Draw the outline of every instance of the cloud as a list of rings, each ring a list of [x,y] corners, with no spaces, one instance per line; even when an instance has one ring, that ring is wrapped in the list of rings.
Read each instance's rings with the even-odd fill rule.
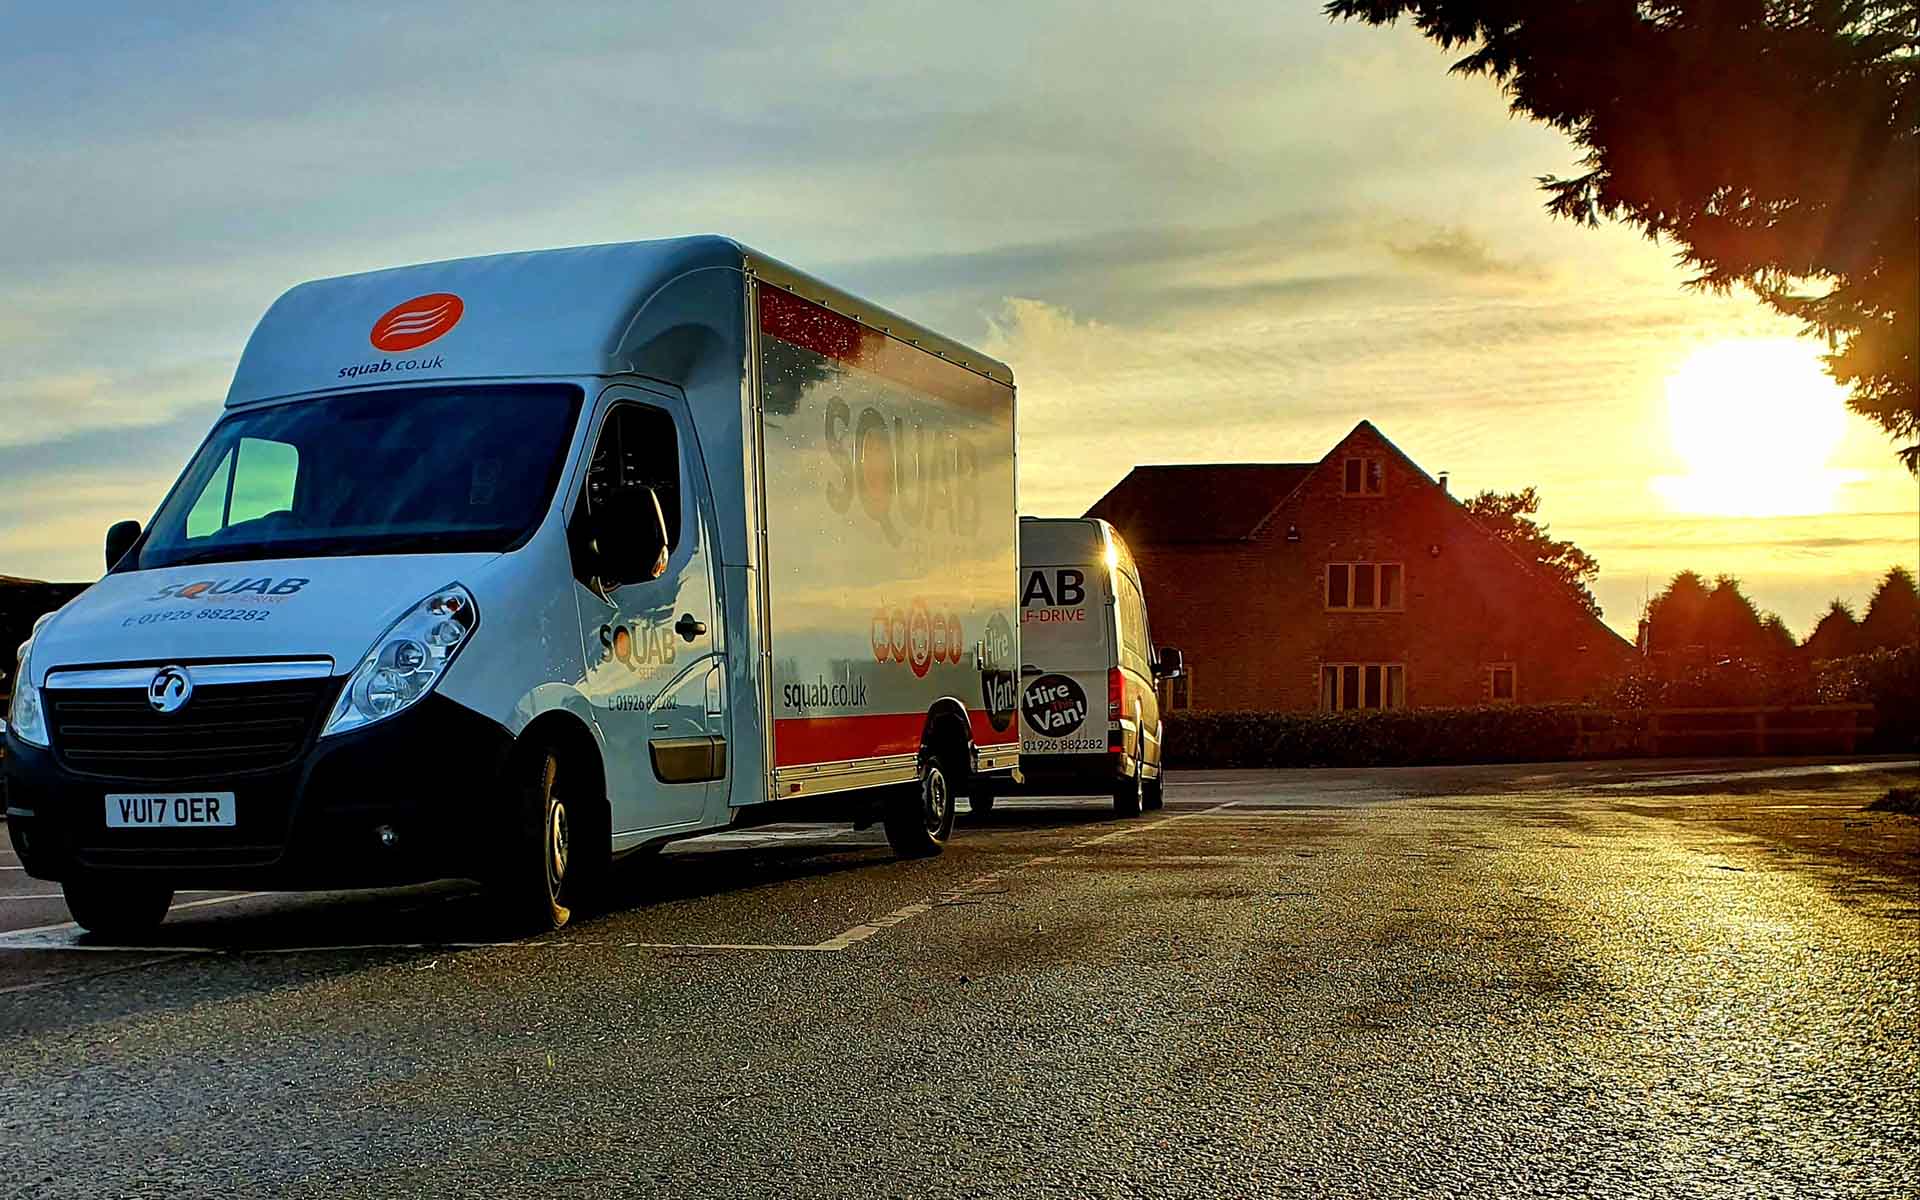
[[[1510,119],[1497,87],[1445,74],[1449,58],[1412,31],[1329,24],[1316,5],[989,0],[957,10],[868,3],[823,20],[817,6],[767,2],[723,8],[580,2],[527,21],[523,5],[270,4],[167,13],[128,2],[78,23],[62,10],[15,6],[0,44],[0,145],[17,184],[0,195],[0,449],[0,572],[78,577],[97,570],[99,530],[112,518],[148,513],[213,415],[252,323],[279,292],[303,279],[435,258],[710,230],[728,233],[1012,361],[1023,388],[1023,492],[1038,511],[1078,511],[1133,462],[1312,457],[1367,415],[1426,467],[1453,469],[1456,489],[1541,485],[1558,532],[1571,537],[1658,506],[1645,480],[1684,471],[1663,435],[1660,380],[1689,351],[1716,339],[1795,332],[1746,299],[1685,295],[1667,253],[1614,226],[1592,231],[1547,219],[1533,178],[1566,170],[1576,155],[1557,132]],[[1912,502],[1911,482],[1879,474],[1885,447],[1861,422],[1843,505],[1884,512]],[[1650,550],[1614,553],[1633,572]],[[1837,560],[1878,548],[1829,546]]]
[[[1548,274],[1543,265],[1536,261],[1500,258],[1486,241],[1464,228],[1451,227],[1432,231],[1422,238],[1409,242],[1389,242],[1388,247],[1396,260],[1422,269],[1474,278],[1487,278],[1535,282],[1546,279]]]

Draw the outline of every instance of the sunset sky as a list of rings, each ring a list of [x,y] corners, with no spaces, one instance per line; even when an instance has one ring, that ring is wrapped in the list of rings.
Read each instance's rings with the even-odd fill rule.
[[[1532,178],[1575,168],[1561,136],[1510,117],[1491,83],[1447,76],[1448,56],[1410,31],[1328,25],[1313,3],[1021,3],[968,5],[496,6],[207,5],[189,19],[162,5],[94,11],[11,4],[0,22],[0,574],[79,580],[99,574],[103,529],[118,517],[146,518],[212,419],[252,323],[279,292],[304,279],[428,259],[696,232],[727,233],[1006,358],[1021,381],[1024,509],[1078,513],[1135,462],[1313,460],[1364,417],[1430,471],[1449,470],[1455,493],[1539,486],[1552,527],[1599,558],[1606,619],[1630,636],[1643,594],[1679,569],[1734,573],[1803,637],[1830,597],[1863,598],[1889,564],[1916,562],[1920,488],[1818,370],[1820,347],[1746,297],[1686,293],[1670,252],[1619,228],[1586,229],[1546,218]]]

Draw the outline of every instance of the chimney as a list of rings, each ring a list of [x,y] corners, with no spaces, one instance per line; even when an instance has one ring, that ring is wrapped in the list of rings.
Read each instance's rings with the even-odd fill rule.
[[[1449,481],[1449,472],[1445,470],[1440,470],[1437,475],[1437,481],[1439,486],[1443,493],[1450,494]]]

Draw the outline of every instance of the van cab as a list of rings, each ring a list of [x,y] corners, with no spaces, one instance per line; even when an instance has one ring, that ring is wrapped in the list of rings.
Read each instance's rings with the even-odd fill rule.
[[[951,833],[955,798],[1017,768],[1013,377],[1004,364],[724,238],[700,236],[425,264],[299,285],[275,301],[246,345],[221,417],[151,518],[108,531],[105,577],[41,623],[24,646],[5,737],[6,820],[26,871],[61,884],[76,922],[100,934],[140,934],[163,920],[176,888],[329,888],[468,876],[490,884],[517,925],[558,928],[616,858],[731,825],[823,817],[882,823],[900,855],[937,854]]]
[[[1124,541],[1109,523],[1098,518],[1022,518],[1020,522],[1022,677],[1020,716],[1022,791],[1044,794],[1112,794],[1117,811],[1127,816],[1163,805],[1165,734],[1156,684],[1183,671],[1179,650],[1154,646],[1138,568]],[[975,810],[991,808],[992,795],[974,796]]]

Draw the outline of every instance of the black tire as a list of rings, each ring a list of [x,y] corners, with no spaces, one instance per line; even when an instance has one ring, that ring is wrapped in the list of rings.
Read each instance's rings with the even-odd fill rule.
[[[1136,773],[1131,777],[1122,777],[1116,783],[1114,791],[1115,811],[1122,816],[1136,816],[1141,812],[1144,800],[1144,780],[1136,765]]]
[[[957,795],[963,779],[957,768],[960,755],[948,744],[933,744],[923,747],[920,755],[917,784],[911,788],[904,788],[889,802],[883,823],[890,846],[902,858],[932,857],[941,853],[953,830]]]
[[[977,780],[970,790],[968,796],[971,814],[976,817],[982,817],[992,813],[995,801],[995,796],[991,786],[984,782]]]
[[[117,940],[140,940],[151,936],[162,923],[170,908],[174,895],[173,889],[155,883],[82,874],[68,879],[62,885],[65,902],[74,921],[94,936]]]
[[[585,873],[575,871],[574,837],[580,806],[571,796],[560,756],[550,747],[536,747],[516,756],[509,772],[505,837],[491,882],[502,919],[512,932],[538,934],[556,931],[569,923]]]
[[[1143,809],[1147,811],[1160,811],[1164,804],[1164,791],[1165,769],[1163,764],[1158,774],[1145,782],[1142,798]]]

